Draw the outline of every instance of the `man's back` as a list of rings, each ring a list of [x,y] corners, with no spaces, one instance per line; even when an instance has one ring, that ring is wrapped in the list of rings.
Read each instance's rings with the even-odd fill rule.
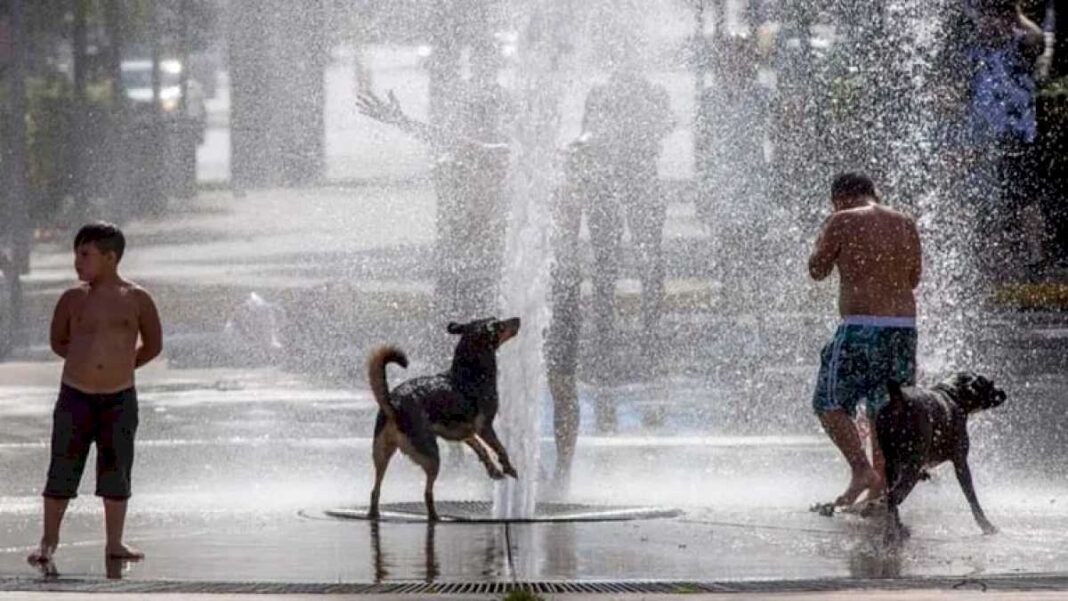
[[[839,270],[840,284],[839,308],[842,315],[913,316],[916,312],[914,290],[918,284],[921,270],[921,251],[919,238],[915,223],[911,218],[895,210],[876,204],[836,212],[828,228],[828,235],[837,240],[838,250],[834,263]]]
[[[659,153],[661,139],[674,127],[668,94],[661,86],[652,83],[636,72],[620,72],[612,75],[609,81],[592,89],[587,98],[583,122],[583,131],[592,134],[593,143],[613,154],[615,160],[629,163],[654,164]]]

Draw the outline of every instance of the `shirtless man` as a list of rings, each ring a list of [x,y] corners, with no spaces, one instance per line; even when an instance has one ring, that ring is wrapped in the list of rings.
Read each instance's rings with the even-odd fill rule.
[[[51,459],[44,491],[43,534],[39,548],[28,557],[29,562],[48,574],[56,573],[52,558],[58,544],[60,526],[69,501],[76,496],[91,443],[97,444],[97,495],[103,498],[106,534],[106,557],[110,560],[141,560],[144,554],[122,542],[134,451],[134,437],[138,423],[138,410],[133,371],[155,358],[162,350],[161,326],[155,303],[147,291],[119,276],[117,269],[125,248],[124,236],[116,226],[102,222],[83,226],[74,240],[75,268],[81,283],[65,292],[56,304],[49,337],[53,351],[65,359],[61,387],[53,415]]]
[[[849,463],[852,473],[848,489],[834,502],[836,506],[852,505],[866,489],[870,500],[881,496],[885,488],[883,458],[872,430],[872,464],[868,460],[853,420],[858,402],[865,399],[869,419],[887,402],[887,380],[912,385],[915,379],[916,332],[915,324],[916,306],[914,291],[920,281],[922,260],[919,236],[913,219],[880,203],[872,182],[866,175],[847,173],[837,177],[832,185],[833,213],[825,222],[809,262],[809,273],[814,280],[824,280],[837,266],[839,274],[839,310],[842,320],[832,340],[823,348],[813,407],[827,433]]]

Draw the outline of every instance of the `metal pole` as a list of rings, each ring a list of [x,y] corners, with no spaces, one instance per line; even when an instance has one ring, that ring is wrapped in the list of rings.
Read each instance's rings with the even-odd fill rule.
[[[148,5],[148,13],[149,29],[152,38],[151,49],[151,62],[152,110],[158,124],[162,115],[161,107],[161,72],[160,67],[161,60],[160,33],[158,12],[155,0],[149,0]]]
[[[113,100],[117,108],[125,107],[126,98],[121,78],[122,70],[121,66],[123,49],[125,44],[124,28],[125,28],[122,0],[104,0],[104,12],[109,45],[108,64],[109,75],[111,79]]]
[[[695,25],[693,45],[694,85],[695,131],[700,124],[702,98],[704,93],[706,73],[707,47],[705,32],[705,0],[695,0]],[[699,135],[694,135],[693,140],[693,153],[695,173],[699,173],[704,149]]]
[[[181,67],[179,75],[179,100],[177,129],[172,130],[168,148],[171,152],[170,169],[174,170],[176,177],[175,189],[180,197],[190,198],[196,195],[196,149],[199,132],[188,111],[188,103],[191,43],[190,16],[192,8],[191,0],[179,0],[179,33],[178,48]]]
[[[180,29],[179,34],[179,54],[181,65],[179,84],[180,88],[179,113],[184,121],[187,115],[187,100],[189,76],[190,36],[190,29],[189,25],[191,6],[190,0],[181,0],[179,10]]]

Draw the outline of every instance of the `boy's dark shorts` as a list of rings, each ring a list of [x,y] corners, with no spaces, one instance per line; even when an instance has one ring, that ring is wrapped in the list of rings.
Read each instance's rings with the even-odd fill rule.
[[[61,387],[53,415],[53,427],[51,445],[51,460],[43,496],[59,498],[75,498],[91,445],[95,442],[97,450],[97,478],[96,495],[104,498],[120,500],[131,496],[131,472],[134,456],[134,439],[138,424],[138,407],[136,391],[133,387],[116,393],[88,394],[65,384]]]

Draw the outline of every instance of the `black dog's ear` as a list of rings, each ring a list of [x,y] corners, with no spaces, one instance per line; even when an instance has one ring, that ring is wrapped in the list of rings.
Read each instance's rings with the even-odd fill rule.
[[[450,322],[447,326],[447,332],[451,334],[461,334],[463,331],[463,325],[455,322]]]

